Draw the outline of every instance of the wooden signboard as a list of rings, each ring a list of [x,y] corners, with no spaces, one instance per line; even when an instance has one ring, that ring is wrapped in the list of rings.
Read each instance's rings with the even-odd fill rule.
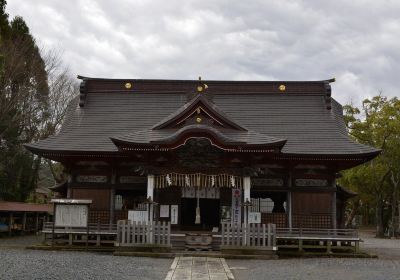
[[[254,223],[258,224],[261,223],[261,213],[259,212],[249,212],[248,217],[248,223]]]
[[[58,204],[55,208],[55,226],[68,227],[87,227],[88,221],[88,205],[86,204],[81,205],[77,204]]]
[[[242,190],[240,189],[233,188],[232,191],[232,205],[231,209],[232,213],[231,218],[231,223],[234,224],[241,224],[241,210],[242,194]]]
[[[178,224],[178,205],[171,205],[171,224]]]
[[[168,218],[169,216],[169,205],[160,205],[160,218]]]

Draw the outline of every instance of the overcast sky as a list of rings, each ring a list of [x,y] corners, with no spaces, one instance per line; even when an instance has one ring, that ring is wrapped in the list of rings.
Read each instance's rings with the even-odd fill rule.
[[[272,1],[262,0],[256,1],[176,0],[120,0],[116,1],[106,0],[8,0],[8,11],[11,17],[19,15],[25,19],[33,34],[43,47],[62,49],[64,59],[73,73],[91,77],[134,78],[196,79],[200,75],[203,79],[254,80],[321,80],[336,77],[337,82],[333,84],[333,96],[343,104],[351,101],[355,103],[382,90],[388,96],[400,96],[400,0],[368,0],[300,1],[280,0]]]

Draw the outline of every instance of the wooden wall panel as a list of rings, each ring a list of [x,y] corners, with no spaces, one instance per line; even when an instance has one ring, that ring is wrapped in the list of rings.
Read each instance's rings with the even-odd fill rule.
[[[332,209],[332,193],[312,193],[296,192],[292,192],[292,214],[314,214],[327,213],[331,213]]]
[[[110,189],[93,189],[76,188],[72,189],[72,198],[77,199],[90,199],[92,200],[91,209],[96,210],[109,210],[110,200]]]

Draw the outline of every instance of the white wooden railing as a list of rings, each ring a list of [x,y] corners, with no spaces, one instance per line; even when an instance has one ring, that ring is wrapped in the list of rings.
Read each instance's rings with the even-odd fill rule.
[[[222,223],[221,238],[221,246],[240,246],[263,247],[276,247],[276,224],[240,224]]]
[[[146,244],[165,245],[170,246],[171,244],[170,238],[171,232],[171,227],[170,222],[154,222],[150,223],[146,222],[133,222],[129,220],[120,220],[117,224],[117,246],[133,246],[142,244]]]

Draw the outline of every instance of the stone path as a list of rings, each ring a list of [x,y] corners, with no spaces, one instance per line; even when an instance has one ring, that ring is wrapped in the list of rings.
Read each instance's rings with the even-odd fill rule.
[[[165,280],[229,280],[233,280],[234,278],[224,258],[195,257],[176,257],[173,262]]]

